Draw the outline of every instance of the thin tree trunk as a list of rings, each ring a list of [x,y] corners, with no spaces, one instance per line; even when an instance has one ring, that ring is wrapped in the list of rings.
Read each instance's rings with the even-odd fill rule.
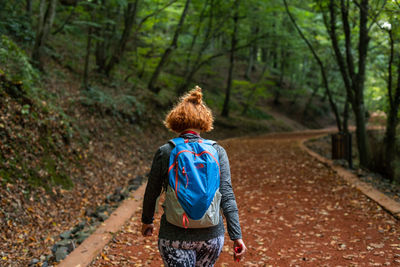
[[[99,28],[94,28],[93,35],[99,37],[100,40],[96,41],[95,58],[96,60],[97,72],[105,74],[105,69],[110,55],[109,51],[112,44],[112,40],[116,37],[115,35],[116,29],[115,25],[110,26],[110,24],[106,24],[106,25]],[[107,8],[106,4],[106,0],[99,1],[100,8],[99,13],[106,18],[109,18],[111,15],[111,11]]]
[[[75,15],[76,5],[72,8],[72,9],[66,20],[64,22],[59,28],[52,32],[53,35],[55,35],[63,30],[66,25],[70,22],[71,18]]]
[[[105,72],[107,76],[108,76],[115,65],[118,64],[124,52],[132,30],[132,28],[135,23],[139,0],[137,0],[133,3],[129,3],[126,10],[125,14],[124,25],[124,29],[122,35],[118,44],[115,48],[110,59],[108,63],[105,67]]]
[[[329,6],[330,20],[330,24],[326,21],[325,21],[331,40],[332,45],[339,68],[345,86],[346,92],[348,96],[349,101],[352,103],[354,98],[351,85],[351,82],[348,76],[347,71],[347,67],[340,48],[339,46],[339,42],[337,37],[336,28],[336,15],[337,17],[336,11],[333,0],[330,0]],[[324,19],[326,20],[325,16]]]
[[[348,123],[349,115],[349,108],[350,102],[347,96],[346,99],[343,115],[343,122],[342,131],[345,133],[349,133]]]
[[[34,0],[26,0],[26,12],[28,17],[30,18],[32,14],[32,1]]]
[[[187,61],[187,66],[185,69],[184,79],[184,83],[179,87],[177,92],[179,96],[180,95],[183,94],[188,88],[194,76],[198,70],[198,65],[200,64],[201,58],[204,52],[208,46],[212,37],[214,19],[214,15],[213,11],[214,7],[214,0],[211,0],[210,5],[210,14],[207,28],[203,42],[198,52],[195,60],[191,67],[190,66],[190,61],[188,56]],[[199,24],[203,21],[200,17]],[[208,6],[208,1],[204,4]],[[192,42],[192,46],[194,46],[194,42]],[[203,10],[205,10],[206,6],[205,5]],[[192,47],[191,46],[191,50],[194,48]],[[203,14],[201,17],[205,16]],[[193,52],[192,51],[190,51],[191,54]],[[194,39],[191,41],[195,41]]]
[[[245,78],[248,80],[252,79],[251,78],[250,75],[255,69],[255,62],[257,61],[257,57],[258,47],[256,41],[249,49],[248,66],[245,74]],[[252,35],[257,35],[259,31],[259,27],[258,26],[254,27],[256,28],[252,27]]]
[[[233,74],[234,62],[235,50],[237,42],[236,36],[237,34],[238,26],[239,14],[239,10],[240,0],[235,0],[234,4],[234,8],[235,12],[233,17],[234,27],[231,40],[231,44],[230,63],[228,73],[227,84],[222,112],[221,111],[221,116],[226,117],[230,116],[229,115],[229,111],[230,97],[232,84]]]
[[[302,120],[304,121],[308,113],[309,108],[310,109],[312,102],[318,91],[319,85],[318,86],[314,86],[316,87],[314,88],[312,93],[307,102],[305,105],[302,116]]]
[[[286,10],[286,11],[290,18],[297,31],[301,37],[305,42],[310,50],[314,58],[317,62],[320,68],[320,70],[322,78],[326,93],[327,94],[331,109],[334,114],[336,123],[338,130],[338,131],[342,131],[341,123],[341,119],[339,114],[338,109],[333,99],[333,97],[330,89],[324,64],[312,45],[309,41],[305,36],[300,28],[297,24],[295,20],[288,7],[286,0],[283,0]]]
[[[54,20],[56,9],[57,0],[49,0],[49,4],[46,5],[47,0],[41,0],[39,6],[39,14],[37,28],[35,41],[33,50],[32,51],[32,59],[34,63],[38,68],[42,70],[43,68],[42,55],[43,57],[43,48],[47,40]]]
[[[271,50],[272,58],[272,67],[274,72],[276,72],[278,67],[278,53],[277,48],[278,50],[277,37],[277,30],[276,21],[275,19],[272,25],[273,32],[272,43],[272,52]],[[273,15],[276,19],[276,14],[277,13],[273,12]]]
[[[281,90],[283,90],[284,86],[285,67],[285,58],[286,58],[284,49],[282,47],[281,50],[281,62],[280,66],[279,87],[275,89],[274,95],[274,99],[273,101],[274,105],[279,105],[281,104],[280,100],[281,94]]]
[[[160,74],[170,55],[177,47],[178,43],[178,39],[183,27],[184,22],[186,17],[191,0],[186,0],[186,3],[178,24],[174,34],[173,39],[170,45],[165,51],[155,70],[152,75],[149,82],[148,87],[152,92],[157,93],[160,91],[160,87],[156,87],[156,83]]]
[[[202,53],[202,52],[198,54],[198,56],[200,55],[201,56],[197,58],[200,59],[195,61],[199,63],[193,64],[193,66],[191,72],[190,72],[185,80],[185,82],[178,91],[179,92],[184,92],[179,90],[185,90],[185,87],[187,90],[187,87],[190,83],[195,74],[205,65],[210,63],[213,60],[219,57],[226,55],[227,53],[231,53],[232,50],[228,50],[226,51],[218,52],[218,53],[208,57],[205,59],[200,61]],[[267,36],[265,35],[258,37],[251,40],[246,44],[238,47],[235,47],[234,52],[238,51],[242,49],[250,47],[254,41],[258,40]],[[199,50],[203,52],[204,49]],[[186,84],[187,86],[183,86]]]
[[[249,49],[248,64],[247,69],[245,74],[245,78],[250,81],[251,79],[250,75],[254,68],[254,63],[255,55],[254,57],[255,52],[254,52],[256,48],[255,46],[251,46]]]
[[[203,7],[198,19],[196,31],[194,35],[193,36],[191,44],[187,54],[185,68],[185,73],[189,71],[190,60],[193,52],[196,41],[200,33],[201,26],[205,16],[209,0],[206,0],[204,3]]]
[[[258,85],[262,80],[266,71],[267,67],[268,64],[266,62],[263,67],[262,71],[255,85],[252,87],[251,92],[248,96],[242,112],[242,114],[244,117],[247,113],[250,107],[252,100],[254,97]]]
[[[104,41],[99,41],[94,43],[96,43],[95,55],[97,70],[100,74],[105,67],[106,63],[106,45]],[[94,34],[97,36],[101,36],[102,35]],[[100,31],[102,31],[101,29]],[[101,32],[100,34],[102,34]]]
[[[84,72],[83,81],[84,89],[87,90],[88,88],[88,79],[89,63],[91,47],[92,39],[92,27],[89,26],[88,33],[87,43],[85,61],[84,68]]]
[[[268,61],[268,50],[265,48],[261,48],[261,61],[264,63]]]

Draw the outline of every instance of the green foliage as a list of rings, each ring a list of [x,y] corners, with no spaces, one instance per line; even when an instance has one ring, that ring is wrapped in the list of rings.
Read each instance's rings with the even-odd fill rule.
[[[131,122],[136,122],[143,114],[145,110],[145,106],[140,102],[138,101],[136,97],[132,95],[120,94],[115,96],[97,87],[90,87],[89,89],[82,92],[82,96],[80,99],[81,103],[89,108],[91,112],[96,113],[98,112],[102,115],[107,115],[114,116],[120,119],[125,119]]]
[[[267,80],[263,80],[257,83],[253,83],[249,81],[245,80],[233,80],[233,93],[237,101],[243,105],[243,110],[249,115],[254,117],[263,118],[263,115],[261,111],[259,112],[255,106],[258,101],[268,99],[271,95],[269,88],[273,83]],[[265,117],[268,119],[268,116]]]
[[[185,81],[191,70],[201,67],[187,84],[204,84],[205,100],[214,109],[221,108],[224,99],[233,25],[233,0],[225,1],[192,0],[177,46],[158,79],[158,84],[162,89],[156,96],[144,88],[170,42],[186,1],[180,0],[161,10],[170,1],[160,0],[140,0],[129,40],[118,65],[111,74],[113,81],[104,75],[104,67],[118,46],[123,33],[127,7],[134,2],[126,0],[80,1],[75,7],[58,5],[53,29],[63,29],[51,36],[46,52],[60,64],[78,76],[82,75],[89,29],[92,29],[92,46],[89,52],[89,77],[93,86],[81,94],[80,102],[92,112],[134,122],[143,117],[149,103],[143,103],[139,96],[150,95],[158,109],[169,107],[176,99],[176,91]],[[231,106],[238,116],[241,112],[254,119],[270,119],[261,107],[271,98],[271,94],[278,95],[301,109],[317,88],[314,99],[326,98],[326,91],[322,88],[319,67],[305,43],[298,35],[286,13],[282,0],[249,0],[240,2],[237,39],[239,50],[235,51],[235,65]],[[22,83],[27,95],[38,95],[36,103],[20,103],[19,116],[26,117],[39,116],[31,110],[37,108],[44,112],[64,114],[52,106],[51,101],[42,106],[39,102],[52,96],[47,90],[40,89],[40,75],[29,63],[29,58],[21,48],[30,44],[34,37],[34,17],[38,15],[38,1],[34,2],[30,19],[24,1],[3,1],[0,5],[0,34],[11,35],[12,39],[3,35],[0,41],[0,68],[11,80]],[[395,41],[395,51],[400,51],[399,8],[397,1],[388,1],[382,12],[378,13],[379,1],[371,1],[371,18],[379,14],[374,24],[371,20],[371,41],[367,66],[365,102],[369,110],[388,110],[387,85],[388,74],[387,70],[389,50],[388,30],[378,26],[390,24]],[[341,114],[346,98],[346,94],[324,21],[328,1],[314,1],[287,0],[296,21],[325,65],[332,94]],[[350,11],[353,51],[356,59],[358,32],[358,10],[350,0]],[[327,114],[326,103],[322,106],[311,102],[310,112],[323,116]],[[344,45],[343,26],[338,15],[339,44]],[[242,80],[252,57],[254,65],[246,80]],[[257,78],[265,65],[266,73],[262,79]],[[66,131],[71,133],[71,127],[66,127]],[[67,122],[67,116],[60,115]],[[394,74],[398,67],[393,66]],[[94,71],[101,74],[92,75]]]
[[[270,120],[274,119],[272,118],[274,117],[264,111],[260,108],[252,106],[252,107],[249,108],[247,112],[248,117],[255,119]]]
[[[37,85],[39,81],[39,73],[34,69],[30,63],[28,58],[24,51],[17,46],[13,41],[3,34],[0,38],[0,69],[4,71],[8,78],[13,81],[18,81],[23,83],[28,92],[32,92]]]
[[[6,35],[10,36],[26,45],[32,43],[35,37],[35,33],[29,15],[25,10],[21,10],[24,6],[22,1],[3,1],[0,5],[0,35]]]

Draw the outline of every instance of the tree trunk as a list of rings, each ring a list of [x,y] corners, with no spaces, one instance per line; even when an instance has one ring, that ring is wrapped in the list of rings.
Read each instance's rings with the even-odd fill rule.
[[[261,61],[264,63],[268,61],[268,50],[265,48],[261,48]]]
[[[187,76],[186,75],[185,81],[178,91],[179,94],[179,92],[183,93],[192,80],[194,76],[204,65],[209,64],[212,60],[225,55],[229,53],[233,50],[222,51],[210,56],[203,60],[201,60],[201,56],[202,56],[204,50],[207,46],[206,38],[201,49],[200,48],[196,61],[195,59],[195,64],[193,64],[191,70]],[[234,50],[235,52],[237,51],[251,46],[253,42],[261,38],[259,37],[249,41],[250,42],[246,44],[238,47],[236,46]]]
[[[396,145],[397,127],[399,120],[398,116],[399,112],[400,98],[400,53],[398,57],[397,72],[397,86],[395,91],[393,94],[393,72],[392,68],[394,55],[394,43],[392,34],[392,30],[389,30],[390,46],[390,54],[388,68],[388,87],[389,109],[386,126],[386,131],[384,140],[385,156],[385,164],[386,162],[385,170],[387,171],[386,175],[388,175],[392,183],[395,178],[395,170],[394,163],[396,156]]]
[[[129,3],[125,12],[124,27],[124,29],[122,35],[118,44],[115,48],[112,54],[111,58],[108,63],[105,67],[105,72],[107,76],[108,76],[115,65],[118,64],[124,52],[132,30],[132,28],[135,23],[137,11],[137,8],[139,0],[137,0],[133,3]]]
[[[251,79],[250,75],[253,71],[254,69],[254,65],[256,56],[256,49],[257,49],[255,45],[249,48],[249,52],[248,63],[247,69],[245,74],[245,78],[250,81]]]
[[[342,131],[345,133],[349,133],[348,123],[349,115],[349,104],[350,106],[349,100],[347,97],[346,99],[343,115],[343,122]]]
[[[368,0],[362,0],[359,4],[360,17],[359,26],[358,63],[358,70],[356,73],[352,51],[351,36],[351,32],[348,13],[349,11],[349,2],[345,3],[344,0],[340,0],[340,7],[342,18],[342,23],[345,39],[345,48],[346,60],[342,54],[337,37],[336,28],[336,9],[334,0],[330,0],[329,9],[331,21],[328,30],[330,34],[333,48],[335,53],[336,59],[340,69],[346,90],[348,98],[350,101],[355,116],[357,129],[356,130],[357,142],[360,164],[363,167],[369,167],[371,155],[366,130],[366,122],[364,100],[364,88],[366,64],[369,40],[367,23],[368,21],[368,11],[369,7]]]
[[[289,10],[286,0],[283,0],[286,10],[286,11],[295,27],[298,32],[303,40],[305,41],[312,54],[314,58],[317,62],[320,68],[323,84],[324,85],[326,94],[327,94],[330,105],[330,107],[335,116],[336,126],[337,124],[338,131],[342,131],[341,122],[341,120],[338,109],[333,99],[333,97],[330,89],[325,67],[322,61],[316,52],[313,46],[312,45],[303,33],[300,28],[297,24],[293,16]],[[305,116],[305,113],[306,109],[305,109],[304,114]]]
[[[303,112],[302,119],[304,122],[308,113],[308,111],[310,108],[313,100],[318,91],[319,85],[317,86],[315,86],[311,95],[307,101],[307,104],[306,102]]]
[[[32,13],[32,1],[34,0],[26,0],[26,12],[28,17],[30,18]]]
[[[107,23],[106,25],[99,28],[94,28],[93,35],[99,37],[100,40],[96,41],[95,57],[96,59],[97,72],[104,74],[106,73],[105,68],[106,70],[107,63],[110,57],[111,52],[110,52],[113,42],[116,37],[116,32],[117,30],[115,25],[111,25]],[[99,1],[100,8],[99,13],[106,18],[110,18],[112,16],[111,11],[107,8],[105,0]]]
[[[88,77],[89,63],[91,47],[92,39],[92,27],[89,26],[88,32],[87,43],[85,61],[84,68],[83,85],[85,90],[89,89],[88,88]]]
[[[188,88],[194,76],[200,68],[201,64],[201,59],[204,52],[209,45],[212,38],[214,19],[214,12],[213,14],[214,6],[214,0],[211,0],[210,3],[206,1],[203,7],[202,14],[200,15],[198,24],[199,26],[195,35],[192,40],[190,51],[187,59],[184,77],[184,81],[178,89],[177,93],[180,95],[184,93]],[[193,64],[190,64],[190,57],[193,52],[194,44],[199,33],[200,29],[200,25],[202,22],[205,15],[206,8],[208,4],[210,4],[210,11],[208,23],[204,39],[202,44],[199,49],[195,60]]]
[[[272,64],[273,72],[276,73],[278,68],[278,51],[277,36],[277,30],[276,21],[275,19],[272,25],[272,48],[271,52],[272,58]],[[273,12],[272,16],[273,15],[276,19],[276,12]]]
[[[253,99],[257,89],[258,84],[261,82],[267,69],[268,65],[266,62],[264,65],[261,73],[253,87],[252,86],[251,92],[248,96],[243,109],[242,114],[244,117],[247,113],[250,107],[252,100]]]
[[[386,175],[388,175],[390,180],[393,181],[395,177],[393,162],[394,162],[396,155],[396,129],[398,122],[398,107],[394,109],[391,109],[388,115],[385,136],[384,140],[385,154],[385,161],[387,165],[385,169],[387,171]]]
[[[249,49],[248,66],[245,74],[245,78],[248,80],[252,79],[251,78],[250,75],[255,69],[255,64],[257,61],[257,57],[258,47],[256,42],[254,42],[254,43]],[[252,35],[256,35],[255,36],[259,33],[259,28],[257,25],[256,27],[252,27]]]
[[[179,36],[182,30],[185,18],[188,12],[189,5],[191,1],[192,0],[186,0],[186,3],[178,24],[174,34],[173,39],[170,45],[165,51],[155,70],[152,75],[149,82],[148,87],[152,92],[157,93],[160,91],[160,87],[156,87],[156,83],[160,74],[162,69],[166,63],[171,53],[177,48]]]
[[[43,48],[47,40],[54,20],[56,9],[57,0],[49,0],[48,6],[46,4],[47,0],[41,0],[39,7],[39,14],[37,26],[36,36],[34,46],[32,52],[32,59],[34,64],[41,70],[43,70],[43,64],[42,60],[43,52]]]
[[[285,68],[285,63],[286,54],[283,48],[281,48],[281,58],[279,82],[279,87],[276,88],[274,94],[274,99],[273,101],[274,105],[279,105],[281,104],[280,100],[281,94],[281,90],[285,89],[284,88],[284,84]]]
[[[106,46],[105,42],[99,41],[101,42],[96,42],[95,56],[96,62],[97,70],[100,74],[104,69],[106,64]],[[95,34],[98,36],[100,35]]]
[[[229,110],[230,98],[232,83],[233,76],[234,62],[235,50],[237,42],[236,36],[237,34],[238,26],[239,14],[239,10],[240,0],[235,0],[234,5],[234,12],[235,12],[233,17],[234,27],[231,40],[231,41],[230,63],[228,72],[227,85],[225,94],[225,98],[222,111],[220,116],[226,117],[230,116],[229,115]]]
[[[368,13],[369,7],[368,0],[362,0],[360,4],[360,21],[358,57],[358,72],[355,76],[355,84],[353,84],[353,90],[357,96],[355,100],[356,107],[352,107],[355,112],[357,124],[357,140],[358,148],[360,156],[360,165],[365,167],[369,167],[371,155],[366,130],[366,119],[365,117],[366,111],[364,103],[364,86],[365,82],[366,60],[367,58],[369,38],[368,33]],[[355,71],[350,71],[350,73],[355,73]]]
[[[360,165],[363,167],[368,167],[370,158],[369,157],[370,153],[367,138],[366,124],[365,109],[362,103],[361,105],[354,107],[353,105],[353,111],[355,115],[356,119],[356,126],[357,146],[359,154]]]
[[[190,62],[194,48],[195,45],[198,37],[200,33],[201,26],[205,17],[206,11],[208,4],[209,0],[206,0],[204,3],[203,7],[198,19],[196,31],[195,32],[192,39],[191,44],[186,57],[185,72],[186,74],[189,70]],[[213,1],[214,0],[210,1],[213,2]],[[213,5],[213,3],[210,4]]]

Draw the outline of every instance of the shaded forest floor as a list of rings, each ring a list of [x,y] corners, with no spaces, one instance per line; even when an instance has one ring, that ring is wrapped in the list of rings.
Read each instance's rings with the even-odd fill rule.
[[[329,168],[319,162],[300,149],[298,142],[304,138],[311,138],[313,133],[293,133],[291,134],[273,134],[259,137],[232,139],[220,142],[226,149],[230,158],[233,185],[239,208],[241,223],[245,241],[249,250],[245,258],[239,265],[245,266],[398,266],[400,262],[400,223],[386,212],[381,207],[344,181]],[[138,210],[92,264],[92,266],[158,266],[162,264],[157,247],[157,231],[152,238],[143,238],[139,231],[141,210]],[[238,266],[232,259],[232,244],[227,235],[222,254],[215,266]],[[159,223],[159,213],[155,223]]]

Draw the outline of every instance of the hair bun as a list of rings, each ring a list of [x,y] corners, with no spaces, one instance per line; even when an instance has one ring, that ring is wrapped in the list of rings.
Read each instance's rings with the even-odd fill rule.
[[[195,86],[195,88],[188,92],[186,96],[184,98],[185,101],[190,102],[194,104],[202,104],[202,90],[199,86]]]

